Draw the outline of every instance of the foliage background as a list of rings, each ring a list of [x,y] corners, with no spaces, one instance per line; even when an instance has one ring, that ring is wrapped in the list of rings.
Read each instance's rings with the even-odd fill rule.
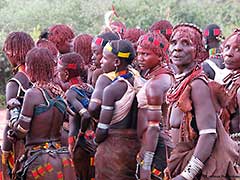
[[[161,19],[167,19],[174,25],[181,22],[189,22],[194,23],[203,28],[210,23],[215,23],[221,26],[225,36],[229,34],[234,29],[232,28],[240,27],[240,18],[239,14],[240,10],[240,0],[174,0],[40,0],[0,0],[0,46],[1,50],[4,41],[8,33],[12,31],[25,31],[31,34],[34,39],[36,40],[41,30],[57,23],[65,23],[73,27],[76,35],[80,33],[89,33],[95,35],[100,32],[101,28],[104,23],[104,15],[106,11],[110,10],[113,3],[121,21],[124,21],[128,27],[135,27],[137,26],[146,29],[154,22]],[[10,66],[0,49],[0,106],[4,104],[5,85],[10,76]]]

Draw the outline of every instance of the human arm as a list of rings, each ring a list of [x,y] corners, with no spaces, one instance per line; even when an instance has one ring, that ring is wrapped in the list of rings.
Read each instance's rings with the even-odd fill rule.
[[[107,77],[103,74],[101,75],[100,75],[96,83],[95,88],[91,97],[90,102],[88,108],[88,110],[92,117],[96,118],[94,119],[99,119],[101,108],[103,94],[104,88],[111,84],[112,81]]]
[[[216,117],[216,113],[211,99],[210,90],[208,86],[203,80],[197,79],[191,83],[192,89],[191,93],[191,97],[193,105],[194,113],[198,130],[199,130],[199,137],[192,157],[189,162],[180,176],[184,177],[186,179],[193,179],[196,175],[204,166],[204,164],[211,154],[216,140],[216,121],[217,121]]]
[[[147,103],[147,111],[146,115],[147,119],[146,128],[143,141],[142,142],[142,147],[139,155],[142,160],[143,164],[140,169],[140,175],[141,179],[151,179],[151,168],[153,159],[157,145],[160,132],[160,122],[161,124],[163,120],[162,117],[162,105],[165,101],[165,97],[167,89],[169,89],[169,88],[171,84],[171,80],[170,78],[166,76],[162,76],[162,77],[155,79],[150,80],[146,87]],[[165,156],[165,154],[162,155]]]
[[[36,103],[35,98],[39,94],[36,89],[31,89],[27,90],[24,97],[22,109],[18,119],[16,123],[14,124],[13,131],[10,131],[8,132],[13,134],[9,134],[11,138],[11,135],[15,136],[15,137],[20,139],[24,138],[27,134],[29,132],[32,119],[34,110],[34,107]]]

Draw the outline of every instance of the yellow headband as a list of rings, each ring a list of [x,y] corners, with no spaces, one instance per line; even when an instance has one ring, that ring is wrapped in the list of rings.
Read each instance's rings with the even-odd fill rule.
[[[130,54],[130,52],[124,53],[126,52],[122,52],[118,51],[120,52],[117,51],[113,48],[111,46],[108,42],[107,45],[105,47],[108,51],[113,53],[114,54],[118,57],[125,58],[129,58]]]

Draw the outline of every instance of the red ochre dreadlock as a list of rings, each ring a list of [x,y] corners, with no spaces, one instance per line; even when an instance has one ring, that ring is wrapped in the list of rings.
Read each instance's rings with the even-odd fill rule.
[[[52,41],[56,46],[58,50],[62,48],[61,47],[64,43],[73,39],[74,37],[74,33],[72,29],[68,26],[64,24],[56,24],[58,25],[54,25],[49,28],[48,40]]]
[[[52,53],[55,59],[56,57],[57,59],[58,54],[58,50],[53,42],[50,41],[46,39],[41,39],[37,41],[36,44],[37,47],[40,47],[49,49]]]
[[[85,64],[86,65],[88,65],[91,61],[92,54],[91,45],[93,38],[91,35],[87,34],[82,34],[78,35],[78,36],[74,38],[73,45],[74,52],[78,53],[79,54],[83,57]]]
[[[7,56],[10,63],[15,67],[22,64],[25,64],[25,57],[28,51],[34,47],[34,42],[30,35],[24,32],[11,32],[7,37],[4,43],[3,47],[3,51]]]
[[[202,30],[197,26],[193,24],[189,23],[183,23],[176,25],[173,29],[172,35],[170,39],[171,42],[172,37],[174,37],[176,33],[180,33],[181,36],[187,36],[193,43],[196,47],[196,58],[195,58],[198,62],[202,62],[206,58],[205,53],[206,55],[206,51],[204,47],[202,38],[203,38],[202,34]]]
[[[165,35],[153,33],[152,32],[148,32],[147,34],[141,36],[138,41],[138,45],[142,47],[150,50],[154,52],[157,56],[162,57],[164,58],[162,59],[168,63],[168,58],[167,51],[169,46],[169,42],[167,40],[164,36]]]
[[[77,77],[82,74],[82,73],[84,70],[84,61],[83,57],[79,54],[74,52],[70,53],[68,53],[63,55],[59,57],[58,64],[63,67],[63,68],[68,70],[69,74],[69,79],[76,77]]]
[[[133,43],[136,43],[138,40],[140,36],[145,34],[145,31],[139,28],[131,28],[127,29],[124,35],[124,39],[126,39]]]
[[[27,53],[26,58],[27,72],[31,80],[41,82],[49,82],[53,79],[54,71],[54,57],[49,49],[45,48],[43,48],[35,47]]]
[[[171,23],[169,21],[165,20],[161,20],[156,22],[155,22],[150,26],[149,31],[151,32],[155,32],[163,34],[163,35],[167,38],[168,42],[171,36],[173,27]]]

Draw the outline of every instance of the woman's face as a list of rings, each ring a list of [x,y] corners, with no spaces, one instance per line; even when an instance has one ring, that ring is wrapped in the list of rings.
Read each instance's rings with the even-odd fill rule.
[[[162,58],[162,57],[157,56],[154,52],[148,49],[144,48],[139,45],[137,48],[137,55],[138,65],[141,70],[145,70],[154,68],[155,67],[160,64],[160,62]]]
[[[234,35],[228,39],[223,48],[223,55],[225,66],[226,68],[231,70],[235,70],[240,68],[240,43],[236,40],[238,40],[238,36],[236,35]]]
[[[172,38],[170,41],[169,52],[169,56],[173,64],[174,64],[178,67],[183,67],[192,63],[193,63],[196,57],[196,46],[191,39],[189,35],[185,33],[177,32]]]
[[[100,62],[101,62],[101,67],[104,73],[106,73],[111,72],[115,70],[115,65],[117,57],[111,52],[105,48],[103,50],[103,56]]]
[[[100,67],[100,62],[103,56],[103,50],[102,46],[97,45],[96,43],[92,43],[91,46],[92,52],[93,54],[91,60],[92,60],[92,64],[96,66],[96,67]]]

